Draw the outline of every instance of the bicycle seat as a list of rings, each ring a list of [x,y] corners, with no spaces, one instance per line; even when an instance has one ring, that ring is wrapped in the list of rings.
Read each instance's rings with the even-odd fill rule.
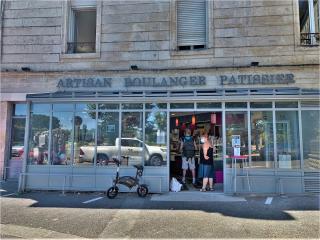
[[[143,170],[143,166],[141,165],[133,165],[133,167],[137,168],[139,170]]]

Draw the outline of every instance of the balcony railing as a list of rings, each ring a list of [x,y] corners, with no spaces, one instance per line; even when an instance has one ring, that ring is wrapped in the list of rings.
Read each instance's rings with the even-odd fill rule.
[[[94,53],[95,51],[95,42],[68,42],[67,45],[67,53]]]
[[[320,33],[301,33],[301,37],[300,38],[302,47],[303,46],[319,46],[319,43]]]

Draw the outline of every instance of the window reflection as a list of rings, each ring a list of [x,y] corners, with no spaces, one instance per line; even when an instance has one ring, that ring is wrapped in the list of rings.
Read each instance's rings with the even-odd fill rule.
[[[276,131],[278,162],[278,168],[300,168],[300,151],[299,136],[298,115],[298,111],[276,111]]]
[[[52,121],[52,132],[51,151],[52,155],[51,156],[51,161],[53,165],[66,165],[71,164],[71,154],[72,138],[73,112],[53,112]]]
[[[88,111],[89,112],[76,112],[74,119],[74,164],[93,164],[95,156],[95,138],[96,120],[96,116],[95,118],[96,113]]]
[[[98,112],[98,126],[97,145],[98,143],[97,150],[97,159],[96,161],[97,165],[105,165],[114,164],[111,158],[118,158],[119,152],[119,148],[117,145],[117,141],[119,134],[119,113],[113,112]]]
[[[25,126],[25,122],[26,122],[25,118],[16,118],[18,119],[13,119],[12,123],[12,127],[11,146],[11,159],[14,160],[21,160],[23,159],[24,145]]]
[[[49,127],[51,109],[51,105],[47,104],[33,104],[32,108],[33,110],[30,116],[30,126],[29,149],[29,164],[48,164],[48,149]]]
[[[234,150],[232,146],[232,139],[233,135],[239,135],[240,137],[240,155],[248,155],[248,130],[247,113],[245,112],[227,112],[226,115],[226,138],[227,136],[226,154],[229,156],[233,156],[234,154]],[[227,167],[231,167],[231,159],[229,158],[227,160]]]
[[[251,112],[251,157],[252,155],[251,161],[252,167],[265,168],[273,168],[274,156],[273,132],[272,111],[268,112]]]
[[[320,124],[319,120],[320,118],[320,112],[315,110],[313,111],[309,110],[311,111],[302,111],[302,124],[303,142],[304,168],[307,169],[320,169]]]
[[[145,152],[145,166],[157,166],[166,165],[166,154],[167,150],[166,146],[167,142],[167,113],[165,112],[158,111],[158,109],[154,109],[156,110],[151,112],[146,113],[145,128],[145,141],[146,145]]]
[[[122,137],[121,146],[121,150],[122,164],[125,165],[129,165],[142,164],[143,149],[142,138],[142,134],[143,114],[140,112],[124,112],[122,115],[122,132],[121,139]],[[123,142],[124,146],[122,146]]]

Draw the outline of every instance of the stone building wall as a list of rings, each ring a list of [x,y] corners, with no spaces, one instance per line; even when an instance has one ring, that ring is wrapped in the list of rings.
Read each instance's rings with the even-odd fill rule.
[[[34,71],[103,70],[129,70],[131,65],[136,65],[140,69],[166,69],[212,67],[238,67],[249,66],[251,62],[256,61],[261,66],[294,65],[304,64],[319,64],[319,47],[313,48],[301,47],[299,43],[298,0],[289,0],[273,1],[267,0],[213,1],[210,15],[213,19],[209,29],[212,45],[209,49],[197,51],[176,51],[175,40],[175,13],[174,2],[169,0],[117,1],[102,1],[101,18],[101,50],[98,57],[90,58],[83,57],[77,58],[65,58],[63,54],[64,24],[64,1],[59,0],[51,1],[29,0],[21,1],[5,0],[4,5],[2,36],[2,51],[1,62],[3,70],[19,70],[25,66],[29,67]]]

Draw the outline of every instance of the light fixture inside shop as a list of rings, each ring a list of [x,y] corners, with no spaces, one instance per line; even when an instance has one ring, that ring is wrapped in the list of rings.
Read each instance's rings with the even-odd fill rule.
[[[217,114],[213,113],[211,115],[211,124],[216,124],[216,115]]]
[[[192,117],[192,122],[191,120],[192,125],[195,125],[196,123],[196,118],[194,114]]]
[[[178,127],[179,125],[179,119],[177,117],[175,121],[175,126]]]

